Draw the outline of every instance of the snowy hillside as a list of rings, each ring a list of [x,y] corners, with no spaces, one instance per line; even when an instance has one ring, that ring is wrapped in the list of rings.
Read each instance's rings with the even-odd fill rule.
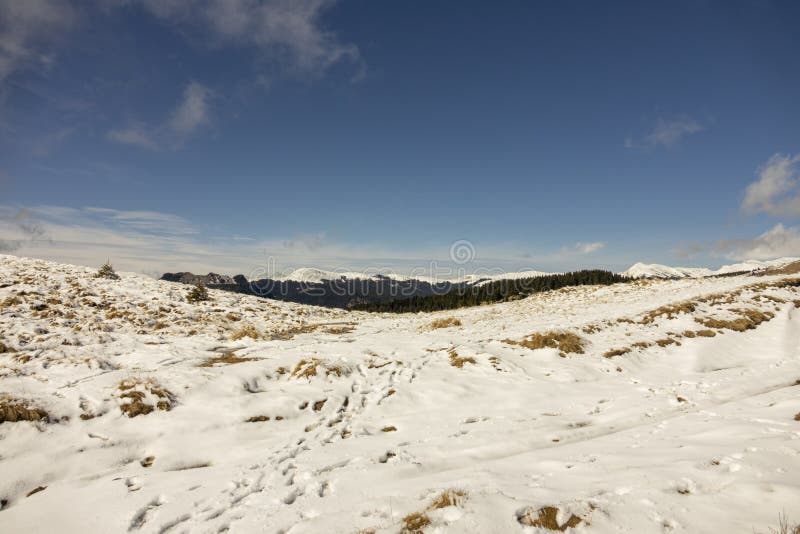
[[[797,277],[773,276],[634,281],[626,284],[562,289],[507,303],[432,314],[374,315],[300,305],[211,290],[211,301],[187,303],[187,287],[123,272],[120,280],[94,279],[92,269],[0,255],[0,532],[153,532],[385,533],[630,532],[741,533],[768,532],[782,511],[800,521],[800,294]]]
[[[723,266],[715,270],[703,268],[670,267],[666,265],[637,263],[621,274],[634,278],[694,278],[734,273],[762,271],[771,268],[778,268],[800,261],[800,258],[787,257],[778,259],[765,261],[751,260],[740,263]]]

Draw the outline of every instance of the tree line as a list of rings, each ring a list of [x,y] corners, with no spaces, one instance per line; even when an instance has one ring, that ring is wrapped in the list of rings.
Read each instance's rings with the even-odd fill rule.
[[[604,270],[582,270],[579,271],[520,279],[511,279],[492,281],[481,285],[463,286],[443,294],[397,299],[385,302],[356,303],[351,309],[364,311],[401,313],[438,311],[520,299],[534,293],[559,289],[565,287],[587,285],[607,285],[629,281],[630,278]]]

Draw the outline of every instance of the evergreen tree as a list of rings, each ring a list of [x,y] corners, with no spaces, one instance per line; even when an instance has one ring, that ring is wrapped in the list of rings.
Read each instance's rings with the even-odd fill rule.
[[[95,278],[104,278],[112,280],[118,280],[120,277],[114,270],[108,259],[105,264],[100,267],[95,275]]]
[[[186,298],[187,302],[192,303],[196,303],[201,301],[205,301],[209,300],[208,290],[203,283],[204,282],[200,282],[190,289],[187,294]]]

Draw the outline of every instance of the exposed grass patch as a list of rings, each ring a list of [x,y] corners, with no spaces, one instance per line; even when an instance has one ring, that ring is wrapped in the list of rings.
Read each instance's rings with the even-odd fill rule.
[[[225,316],[229,321],[236,322],[241,320],[242,319],[241,315],[232,312],[228,312]]]
[[[315,401],[312,406],[313,411],[318,412],[322,409],[327,401],[327,399],[323,399],[321,400]]]
[[[585,340],[576,334],[564,331],[550,331],[543,333],[535,333],[528,336],[519,341],[507,339],[502,341],[510,344],[522,346],[533,350],[545,348],[557,348],[563,358],[568,353],[584,354],[584,348]]]
[[[382,432],[392,432],[397,431],[397,428],[394,426],[386,426],[381,429]]]
[[[728,320],[707,317],[703,318],[695,318],[695,321],[708,328],[732,330],[738,332],[754,329],[762,323],[770,320],[774,317],[774,313],[766,311],[767,312],[753,309],[736,309],[732,311],[740,316],[736,319]]]
[[[402,527],[401,534],[421,534],[424,528],[430,525],[431,521],[424,513],[413,513],[406,516],[402,519]]]
[[[696,303],[692,301],[686,301],[664,306],[661,307],[646,313],[644,317],[638,322],[641,324],[651,324],[658,318],[664,316],[668,319],[672,319],[681,313],[693,313],[696,309]]]
[[[279,340],[288,340],[297,335],[314,332],[323,325],[317,324],[300,324],[302,325],[287,328],[283,330],[276,331],[271,334],[272,339]]]
[[[329,327],[324,330],[325,333],[330,334],[339,335],[349,333],[355,330],[355,326],[351,325],[344,325],[342,326],[333,326]]]
[[[702,329],[695,332],[698,337],[714,337],[716,336],[716,332],[712,330],[704,329]]]
[[[794,416],[794,420],[796,421],[800,421],[800,412],[799,412]]]
[[[437,496],[434,499],[428,509],[440,509],[452,506],[460,506],[467,496],[467,492],[459,489],[448,489],[443,491]]]
[[[517,517],[518,522],[523,525],[541,528],[553,531],[558,531],[563,532],[570,528],[578,526],[583,520],[573,514],[562,525],[557,520],[559,509],[551,506],[546,506],[537,510],[530,508],[518,512]]]
[[[169,411],[175,406],[175,397],[171,392],[162,386],[154,379],[129,378],[121,381],[118,385],[119,397],[123,402],[120,406],[121,411],[130,418],[151,413],[155,410]],[[155,405],[150,401],[155,400]]]
[[[619,349],[612,349],[607,351],[602,355],[606,358],[610,358],[623,355],[628,353],[631,352],[631,348],[623,348]]]
[[[49,422],[50,418],[47,412],[40,408],[34,407],[30,407],[28,403],[20,399],[17,399],[5,394],[0,394],[0,424],[5,422],[38,421]]]
[[[261,337],[259,333],[255,327],[251,324],[246,324],[241,327],[232,333],[231,338],[233,340],[237,340],[241,339],[245,337],[249,337],[255,340],[259,339]]]
[[[430,329],[440,329],[459,326],[463,326],[460,320],[454,317],[448,317],[446,318],[438,319],[433,321],[429,326]]]
[[[202,363],[197,366],[200,367],[213,367],[221,364],[225,365],[236,364],[256,360],[256,358],[242,357],[238,356],[233,352],[227,352],[227,353],[207,359]]]
[[[402,521],[402,525],[401,534],[418,534],[422,533],[423,529],[431,524],[430,518],[428,517],[427,513],[433,510],[440,509],[452,506],[460,506],[467,497],[467,491],[456,489],[447,489],[438,494],[428,506],[423,511],[410,514],[404,517]]]
[[[653,345],[653,343],[642,341],[638,342],[635,342],[631,344],[632,349],[633,348],[638,348],[642,349],[647,348]]]
[[[292,371],[290,376],[296,378],[305,378],[310,379],[318,374],[318,368],[322,368],[326,376],[333,375],[339,377],[347,374],[347,369],[340,365],[336,364],[332,364],[316,358],[301,359]]]
[[[253,416],[247,419],[246,422],[250,423],[257,422],[263,422],[270,421],[272,417],[264,415],[259,415],[257,416]]]
[[[459,356],[455,350],[452,349],[448,352],[450,361],[450,365],[454,367],[461,368],[467,363],[473,364],[477,363],[474,357],[463,357]]]
[[[679,346],[682,344],[675,339],[671,337],[667,337],[667,338],[660,339],[655,341],[656,344],[661,347],[665,347],[674,344]]]

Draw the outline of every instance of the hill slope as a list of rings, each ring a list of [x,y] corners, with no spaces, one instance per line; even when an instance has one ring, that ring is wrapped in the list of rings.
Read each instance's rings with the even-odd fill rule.
[[[782,510],[792,514],[800,497],[800,422],[793,419],[800,410],[800,323],[798,277],[774,276],[646,281],[614,286],[566,288],[507,303],[433,314],[373,315],[299,305],[211,290],[211,302],[185,303],[186,287],[122,272],[120,280],[94,279],[90,269],[0,255],[0,412],[5,421],[0,424],[0,531],[31,532],[359,532],[393,533],[418,527],[426,532],[536,532],[535,525],[577,525],[575,532],[764,532]]]

